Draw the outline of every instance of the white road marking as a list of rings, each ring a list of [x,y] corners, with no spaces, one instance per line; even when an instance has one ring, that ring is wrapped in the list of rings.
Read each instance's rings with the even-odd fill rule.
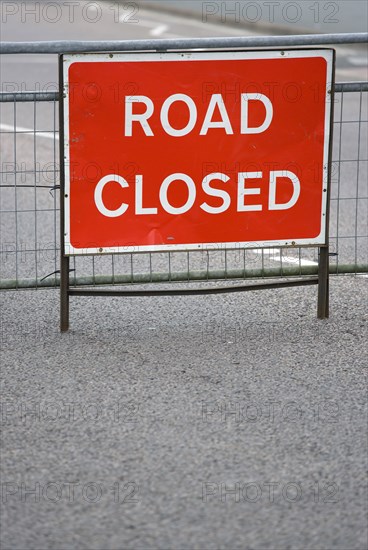
[[[298,258],[300,257],[294,257],[281,255],[281,249],[265,249],[256,249],[252,250],[255,254],[262,255],[263,252],[267,257],[270,260],[282,263],[286,263],[299,265],[304,266],[315,266],[319,264],[314,261],[303,259]]]
[[[149,28],[154,28],[158,26],[158,23],[159,22],[146,19],[140,19],[139,22],[139,26],[141,26]],[[119,22],[122,23],[126,23],[126,16],[124,15],[120,17]]]
[[[59,140],[59,136],[57,133],[49,132],[38,132],[32,129],[17,126],[15,129],[16,132],[24,133],[22,134],[26,135],[40,137],[51,139]],[[14,126],[15,125],[1,124],[0,125],[0,130],[14,132]]]
[[[348,56],[347,58],[348,60],[352,65],[366,67],[368,63],[368,61],[366,57],[354,56]]]
[[[165,38],[180,38],[182,35],[169,33],[167,31],[170,29],[169,25],[164,24],[160,24],[156,21],[148,20],[144,19],[140,19],[139,26],[148,28],[150,29],[149,34],[154,37],[160,37],[165,35]],[[124,20],[125,15],[120,18],[120,22],[122,23],[126,22]]]
[[[261,31],[255,32],[248,29],[231,27],[231,25],[227,26],[222,26],[219,22],[219,24],[202,21],[201,19],[190,18],[183,16],[176,16],[172,14],[167,14],[159,11],[158,15],[161,21],[164,19],[168,25],[179,25],[180,27],[187,26],[190,28],[196,27],[202,30],[208,30],[211,32],[216,32],[217,35],[220,28],[226,28],[226,36],[232,35],[241,36],[259,36],[263,34]],[[153,15],[151,10],[141,10],[140,14],[145,15],[147,19],[140,18],[139,25],[153,27],[158,25],[158,21],[155,22],[150,19]],[[350,50],[346,50],[350,52]]]
[[[150,35],[153,36],[157,37],[162,35],[168,31],[169,29],[168,25],[163,24],[158,26],[157,26],[150,31]]]

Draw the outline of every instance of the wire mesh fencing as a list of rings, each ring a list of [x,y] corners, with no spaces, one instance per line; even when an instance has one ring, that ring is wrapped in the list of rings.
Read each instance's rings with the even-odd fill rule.
[[[59,156],[58,93],[17,92],[0,94],[0,141],[1,155],[0,188],[0,289],[26,289],[58,287],[60,246],[59,231]],[[230,250],[217,243],[195,252],[137,253],[80,257],[71,257],[71,286],[153,283],[168,283],[259,278],[297,277],[316,274],[318,269],[318,250],[314,248],[296,248],[244,249],[240,247]],[[368,271],[367,247],[368,243],[367,220],[368,190],[368,120],[367,103],[368,82],[336,84],[334,106],[334,129],[330,221],[330,270],[331,274],[364,273]]]

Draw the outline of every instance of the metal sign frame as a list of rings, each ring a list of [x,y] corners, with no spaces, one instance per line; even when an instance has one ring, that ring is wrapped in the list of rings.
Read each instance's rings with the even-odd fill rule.
[[[157,63],[161,66],[169,61],[193,67],[197,62],[206,61],[214,63],[226,61],[278,60],[324,58],[326,62],[326,80],[327,84],[324,98],[325,106],[324,122],[325,130],[323,145],[323,159],[322,163],[321,184],[325,188],[327,184],[328,175],[329,124],[331,113],[331,91],[330,87],[333,56],[332,49],[320,49],[230,51],[189,52],[184,54],[180,52],[154,53],[123,53],[111,54],[103,53],[81,54],[70,54],[62,56],[64,79],[64,125],[65,177],[65,195],[64,199],[65,219],[65,250],[67,255],[87,255],[144,252],[189,251],[202,250],[212,246],[214,242],[187,242],[178,244],[174,242],[147,245],[136,241],[133,246],[126,245],[106,246],[102,243],[89,244],[85,247],[77,247],[71,243],[71,220],[70,197],[71,166],[70,151],[73,147],[73,141],[69,133],[69,118],[70,100],[75,92],[70,87],[68,76],[71,68],[74,64],[86,64],[91,63],[114,64],[123,62],[127,64],[143,63],[148,66]],[[227,249],[283,247],[291,246],[313,246],[325,244],[326,230],[326,215],[327,197],[321,190],[320,217],[320,232],[317,236],[301,238],[289,233],[286,238],[271,238],[264,240],[259,238],[249,241],[242,241],[241,237],[233,242],[216,240],[217,244]],[[283,103],[288,103],[287,99],[283,95]],[[156,138],[150,137],[150,143]],[[124,160],[133,161],[130,157]]]
[[[270,283],[204,288],[174,289],[168,290],[148,290],[86,289],[70,288],[69,271],[69,262],[71,254],[67,218],[69,203],[68,172],[68,149],[67,144],[68,132],[65,133],[65,123],[68,119],[67,110],[67,94],[65,90],[64,54],[59,55],[59,86],[60,158],[60,217],[61,239],[60,290],[60,327],[62,332],[69,330],[69,296],[126,296],[179,295],[197,295],[288,287],[318,284],[318,298],[317,315],[320,320],[329,317],[329,222],[332,152],[333,124],[333,111],[335,84],[335,49],[327,48],[332,52],[331,81],[327,83],[330,109],[326,109],[325,122],[325,130],[329,132],[324,145],[323,179],[327,184],[326,191],[323,195],[322,217],[326,220],[321,224],[324,229],[323,238],[319,237],[315,243],[294,242],[289,244],[276,242],[280,248],[287,247],[303,246],[318,247],[319,253],[318,275],[314,277],[305,277],[295,280],[286,280]],[[326,50],[326,48],[292,48],[282,50],[282,52],[306,52]],[[254,54],[280,53],[281,50],[252,50]],[[177,250],[198,250],[198,245],[188,247],[179,246]],[[270,240],[265,243],[256,242],[256,249],[265,246],[270,247]],[[88,250],[88,254],[101,254],[101,249]],[[121,250],[111,249],[105,253],[117,253]],[[106,60],[111,59],[111,54],[97,54],[106,56]],[[182,55],[189,52],[180,52],[176,54],[163,54],[166,55]],[[201,55],[209,55],[215,51],[210,50]],[[144,53],[135,55],[161,55]],[[249,249],[249,243],[241,243]],[[88,54],[83,54],[87,59],[91,59]],[[169,250],[173,250],[173,246],[169,244]],[[130,252],[124,247],[124,253]],[[159,251],[165,250],[160,246]],[[226,52],[227,56],[233,52]],[[251,50],[245,50],[249,54]],[[228,243],[224,243],[227,249]],[[141,250],[145,252],[152,250]],[[125,56],[130,54],[120,54]]]

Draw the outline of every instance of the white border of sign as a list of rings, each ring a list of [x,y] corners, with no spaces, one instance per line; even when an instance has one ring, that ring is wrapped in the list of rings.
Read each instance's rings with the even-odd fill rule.
[[[78,255],[157,252],[182,251],[197,251],[210,249],[216,244],[220,244],[223,250],[241,249],[306,246],[321,246],[327,243],[326,229],[328,214],[328,194],[330,128],[332,109],[332,90],[334,59],[334,49],[322,49],[276,50],[208,52],[127,53],[110,53],[66,54],[62,56],[63,65],[64,115],[64,172],[65,176],[64,199],[64,224],[65,232],[64,236],[65,256]],[[321,217],[321,232],[315,239],[298,239],[286,241],[272,241],[220,243],[183,244],[177,245],[166,244],[150,246],[133,246],[106,248],[92,248],[84,249],[74,248],[70,242],[70,184],[69,129],[69,95],[68,76],[70,66],[76,62],[115,62],[120,61],[129,62],[146,61],[150,62],[161,61],[193,62],[201,60],[271,59],[304,58],[312,57],[321,57],[326,60],[327,82],[325,101],[325,124],[323,170],[323,185]]]

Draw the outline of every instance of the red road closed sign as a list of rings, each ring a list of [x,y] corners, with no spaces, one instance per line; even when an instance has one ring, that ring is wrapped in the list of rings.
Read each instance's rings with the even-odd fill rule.
[[[202,249],[220,243],[227,248],[274,246],[317,245],[326,243],[326,231],[331,102],[334,50],[320,50],[113,54],[75,54],[62,56],[64,88],[65,254],[81,254]]]

